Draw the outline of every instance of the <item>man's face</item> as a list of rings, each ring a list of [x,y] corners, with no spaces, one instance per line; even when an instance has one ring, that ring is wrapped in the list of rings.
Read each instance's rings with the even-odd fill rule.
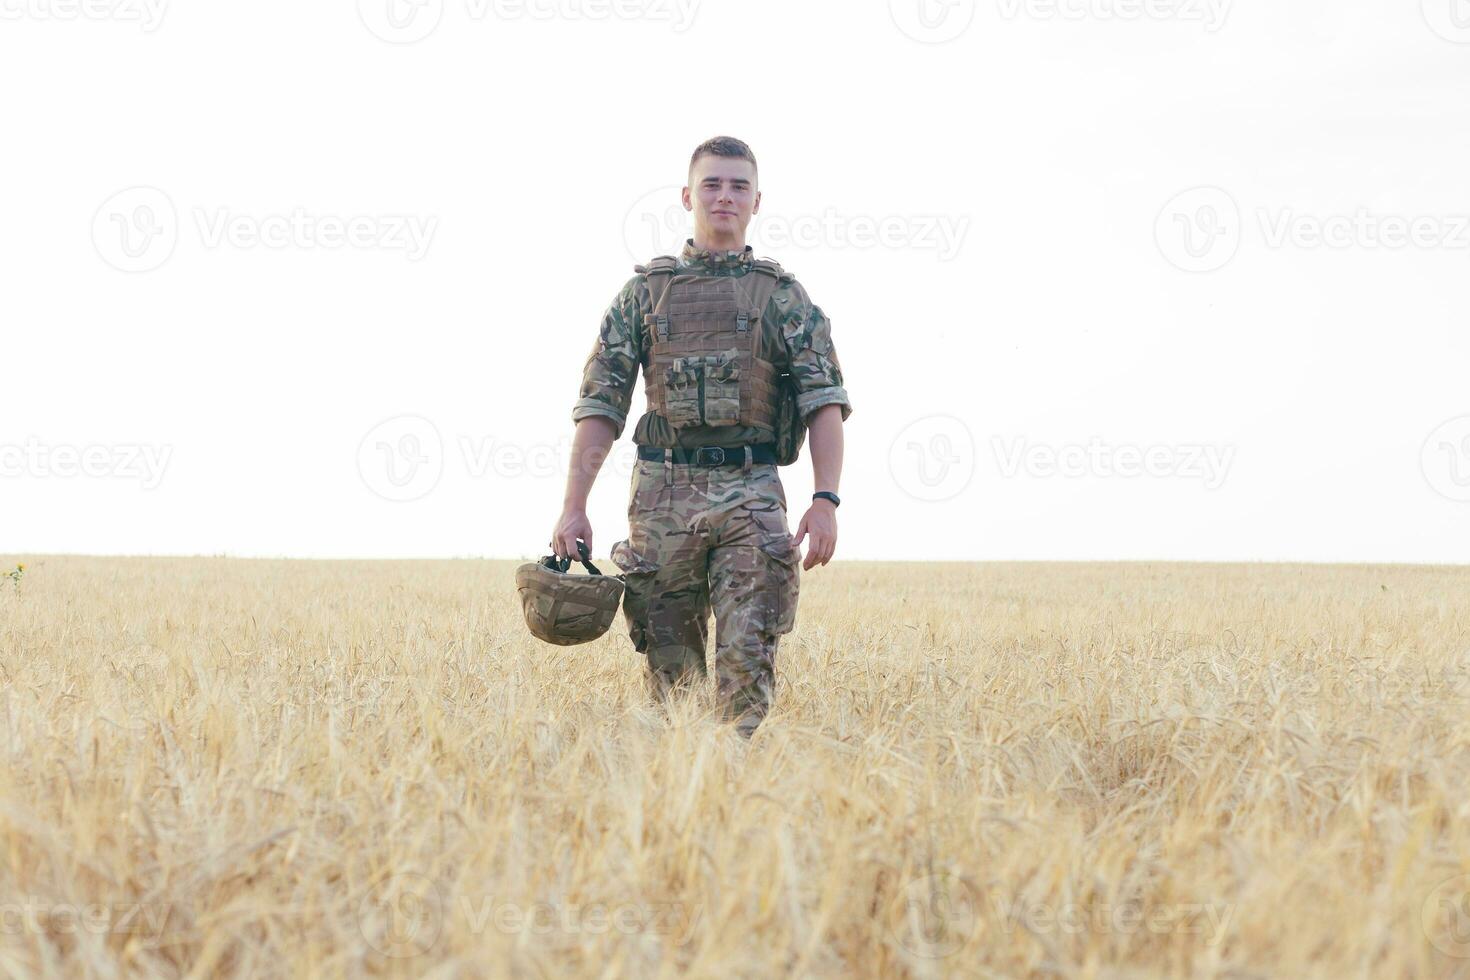
[[[758,212],[760,198],[755,167],[749,160],[705,154],[695,164],[691,172],[690,185],[683,190],[684,206],[694,214],[696,238],[722,242],[737,241],[743,244],[745,232],[753,214]]]

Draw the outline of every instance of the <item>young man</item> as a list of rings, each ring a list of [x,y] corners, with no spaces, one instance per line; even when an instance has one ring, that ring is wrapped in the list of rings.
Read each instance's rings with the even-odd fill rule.
[[[625,574],[624,612],[635,648],[646,655],[650,685],[657,696],[704,676],[709,613],[715,613],[717,690],[728,714],[748,737],[770,709],[778,638],[794,626],[803,539],[810,537],[804,568],[829,562],[835,549],[837,493],[843,452],[842,424],[851,412],[827,319],[794,278],[768,260],[756,260],[745,240],[746,228],[761,204],[756,161],[747,144],[720,136],[695,149],[681,201],[694,217],[694,234],[677,257],[657,257],[627,282],[604,315],[597,342],[584,367],[564,509],[550,541],[556,555],[576,557],[579,538],[592,548],[592,530],[585,511],[588,494],[609,448],[625,426],[636,375],[642,367],[649,407],[632,434],[639,450],[629,509],[630,537],[612,548],[613,560]],[[817,493],[791,537],[775,449],[785,390],[787,412],[807,424]]]

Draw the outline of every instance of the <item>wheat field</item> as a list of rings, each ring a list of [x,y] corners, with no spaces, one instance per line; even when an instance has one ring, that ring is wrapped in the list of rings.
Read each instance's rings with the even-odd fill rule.
[[[1470,977],[1470,569],[1433,567],[840,563],[805,574],[797,627],[780,648],[777,709],[749,743],[714,716],[711,692],[654,707],[621,623],[594,645],[551,649],[526,634],[511,584],[514,562],[379,562],[10,556],[26,573],[0,593],[5,761],[0,778],[0,972],[16,976],[688,976]]]

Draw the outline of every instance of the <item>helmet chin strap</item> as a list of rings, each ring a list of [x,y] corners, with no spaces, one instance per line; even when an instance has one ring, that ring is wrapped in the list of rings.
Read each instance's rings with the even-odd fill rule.
[[[584,540],[577,538],[577,545],[580,562],[590,575],[599,576],[603,574],[590,560],[590,552]],[[551,570],[564,573],[570,569],[571,558],[562,557],[552,554],[541,560],[540,564]]]

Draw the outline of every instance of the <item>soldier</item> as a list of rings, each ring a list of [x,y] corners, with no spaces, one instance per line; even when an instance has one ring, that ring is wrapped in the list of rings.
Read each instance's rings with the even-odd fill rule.
[[[632,434],[639,449],[629,508],[630,536],[613,547],[612,559],[625,574],[624,614],[635,648],[646,656],[650,688],[657,697],[704,677],[709,613],[715,612],[717,690],[726,712],[747,738],[765,717],[771,702],[777,640],[794,626],[800,572],[831,560],[837,539],[836,507],[843,448],[842,424],[851,412],[827,318],[793,277],[770,260],[757,260],[745,242],[746,228],[761,204],[756,159],[745,142],[718,136],[695,149],[681,202],[694,215],[694,234],[677,257],[665,255],[639,267],[605,312],[573,412],[576,430],[563,510],[550,542],[556,555],[575,558],[577,538],[593,544],[585,503],[602,461],[625,426],[636,374],[642,367],[648,406]],[[816,491],[793,537],[788,530],[785,493],[776,468],[794,461],[806,428],[809,432]],[[799,545],[810,537],[804,564]]]

